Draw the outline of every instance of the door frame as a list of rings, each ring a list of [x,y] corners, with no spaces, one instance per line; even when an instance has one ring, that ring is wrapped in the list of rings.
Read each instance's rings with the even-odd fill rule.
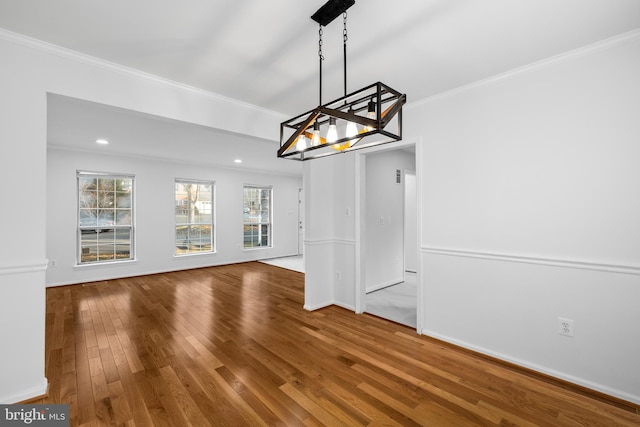
[[[417,243],[417,182],[415,168],[411,169],[404,169],[403,174],[404,180],[403,184],[404,202],[404,213],[403,211],[404,219],[404,243],[404,270],[405,272],[417,273],[418,265],[418,257],[419,249]],[[412,203],[416,205],[413,213],[416,217],[411,218],[415,224],[416,240],[413,250],[413,254],[415,255],[415,263],[408,267],[407,258],[407,254],[409,251],[410,245],[407,244],[412,242],[408,241],[407,224],[409,219],[407,214],[410,210],[406,208],[411,196],[413,197]],[[412,177],[415,182],[416,187],[414,188],[415,192],[411,195],[407,192],[407,187],[408,177]]]
[[[298,188],[298,225],[297,223],[298,248],[297,255],[304,255],[304,212],[305,208],[304,199],[304,192],[303,188]]]
[[[423,304],[422,265],[420,253],[421,219],[421,193],[420,188],[421,166],[419,162],[421,148],[420,139],[412,139],[388,145],[384,145],[360,151],[355,151],[355,273],[355,313],[362,314],[365,310],[366,285],[365,281],[366,273],[366,222],[365,218],[366,194],[366,155],[375,152],[395,150],[404,147],[415,146],[416,158],[415,167],[416,182],[417,230],[418,235],[416,251],[418,259],[416,276],[417,284],[417,309],[416,330],[419,335],[423,329]]]

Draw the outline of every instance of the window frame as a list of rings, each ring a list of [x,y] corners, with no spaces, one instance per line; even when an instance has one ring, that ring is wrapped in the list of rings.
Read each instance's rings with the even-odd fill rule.
[[[273,248],[273,185],[266,185],[244,184],[242,201],[243,205],[243,221],[242,219],[243,231],[242,246],[243,250],[252,250]],[[250,211],[247,211],[248,207],[246,205],[246,189],[264,190],[268,190],[269,194],[268,213],[268,219],[266,222],[262,220],[262,215],[259,216],[258,221],[246,221],[245,215],[247,214],[251,215]],[[247,246],[246,235],[246,227],[258,225],[259,230],[265,225],[268,227],[267,237],[268,241],[268,245],[263,245],[259,244],[261,241],[259,237],[258,245]],[[261,206],[261,213],[265,209]],[[262,236],[261,235],[260,231],[257,236]]]
[[[174,178],[174,257],[179,257],[199,255],[216,254],[216,234],[217,230],[216,223],[216,190],[215,181],[211,180],[204,180],[181,178]],[[191,223],[187,222],[183,223],[178,223],[178,218],[177,207],[186,205],[181,200],[179,205],[177,186],[185,184],[209,185],[211,195],[210,222],[206,223]],[[182,252],[178,253],[178,226],[188,226],[209,225],[211,230],[210,239],[210,249],[204,250]],[[196,199],[195,203],[200,202]]]
[[[115,264],[131,262],[136,260],[135,243],[135,212],[136,180],[134,174],[130,174],[76,170],[76,266],[81,267],[97,265]],[[81,202],[81,180],[86,178],[98,180],[130,180],[129,206],[118,212],[120,208],[117,203],[117,192],[115,187],[113,191],[116,205],[108,210],[113,210],[113,220],[105,224],[100,224],[100,210],[106,208],[100,208],[98,200],[95,207],[96,225],[82,225],[82,218],[88,209]],[[96,260],[90,261],[83,261],[83,254],[86,244],[83,247],[83,236],[94,231],[96,238]],[[113,232],[112,246],[113,250],[113,258],[100,260],[100,235],[104,232]],[[118,248],[117,237],[120,230],[128,231],[128,258],[117,258]],[[118,224],[118,213],[126,214],[128,209],[129,224]],[[99,193],[99,184],[96,188],[96,197]],[[109,245],[109,242],[102,245]]]

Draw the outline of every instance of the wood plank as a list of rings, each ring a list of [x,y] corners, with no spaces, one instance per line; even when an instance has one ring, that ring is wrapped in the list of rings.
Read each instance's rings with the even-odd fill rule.
[[[46,338],[45,356],[49,395],[32,403],[66,403],[70,405],[70,426],[116,425],[121,426],[149,426],[217,425],[239,426],[272,425],[339,426],[348,425],[523,426],[545,425],[562,426],[640,426],[637,406],[594,397],[521,370],[416,334],[412,329],[370,315],[357,315],[334,305],[311,313],[303,309],[304,274],[256,262],[238,264],[106,281],[47,289]]]

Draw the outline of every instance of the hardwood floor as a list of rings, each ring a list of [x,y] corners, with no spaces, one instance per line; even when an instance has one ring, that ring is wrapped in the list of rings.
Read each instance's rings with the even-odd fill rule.
[[[640,426],[640,415],[544,381],[416,334],[413,329],[365,314],[358,315],[335,306],[309,313],[303,307],[303,274],[260,263],[247,263],[47,289],[46,346],[46,374],[50,383],[49,396],[33,403],[70,403],[71,425],[184,426],[188,425],[239,426],[279,425],[286,426],[414,425],[451,426],[495,425],[506,426]]]

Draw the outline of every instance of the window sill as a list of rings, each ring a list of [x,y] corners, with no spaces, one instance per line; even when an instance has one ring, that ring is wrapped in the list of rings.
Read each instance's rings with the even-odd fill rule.
[[[137,264],[137,259],[131,259],[133,260],[114,261],[106,262],[102,262],[83,264],[77,264],[73,266],[73,270],[77,270],[95,268],[105,268],[103,267],[109,268],[128,265]]]
[[[208,256],[217,255],[217,252],[213,251],[211,252],[199,252],[180,254],[175,254],[173,255],[174,259],[185,258],[203,256]]]

